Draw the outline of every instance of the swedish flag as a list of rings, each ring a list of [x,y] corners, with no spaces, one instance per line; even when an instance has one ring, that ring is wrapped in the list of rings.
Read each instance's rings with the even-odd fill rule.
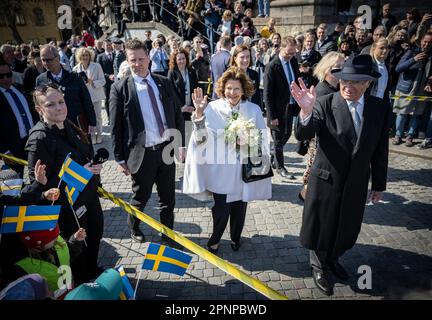
[[[11,180],[6,180],[2,182],[0,186],[0,190],[4,195],[15,196],[19,196],[21,192],[23,181],[23,179],[9,179]]]
[[[192,257],[180,251],[160,244],[150,243],[142,267],[142,269],[171,273],[176,274],[180,276],[184,275],[192,259]]]
[[[116,267],[116,269],[119,273],[121,277],[122,281],[122,291],[120,294],[120,300],[129,300],[134,298],[134,291],[130,282],[124,270],[124,268],[121,264],[120,266]]]
[[[73,205],[77,199],[79,195],[79,191],[74,187],[69,187],[69,185],[66,185],[65,190],[68,201],[72,207]]]
[[[66,158],[63,164],[59,174],[60,179],[61,179],[68,184],[70,188],[75,187],[79,192],[83,191],[83,190],[93,175],[92,173],[74,161],[70,157],[70,152]]]
[[[41,230],[48,230],[55,227],[61,210],[61,206],[5,206],[0,229],[0,233],[13,233],[30,231]]]

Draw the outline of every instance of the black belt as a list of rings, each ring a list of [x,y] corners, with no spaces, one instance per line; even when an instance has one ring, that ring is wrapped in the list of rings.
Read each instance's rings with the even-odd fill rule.
[[[159,144],[147,147],[145,147],[145,150],[149,150],[154,151],[164,148],[165,146],[169,144],[169,141],[164,141],[166,142],[163,142]]]

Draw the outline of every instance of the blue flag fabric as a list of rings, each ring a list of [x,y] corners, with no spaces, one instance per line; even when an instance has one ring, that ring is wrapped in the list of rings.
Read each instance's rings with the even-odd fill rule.
[[[70,152],[66,157],[59,174],[60,179],[67,183],[70,188],[75,187],[79,192],[83,191],[85,187],[93,175],[91,172],[70,158]]]
[[[55,227],[62,207],[58,205],[56,206],[5,206],[0,229],[0,233],[14,233],[31,231],[42,230],[48,230]]]
[[[152,243],[150,243],[141,269],[157,271],[176,274],[180,276],[184,275],[193,257],[180,251],[163,245]]]
[[[134,299],[134,291],[130,282],[126,274],[122,265],[119,266],[115,268],[119,273],[121,277],[122,281],[122,291],[120,294],[120,300],[129,300]]]

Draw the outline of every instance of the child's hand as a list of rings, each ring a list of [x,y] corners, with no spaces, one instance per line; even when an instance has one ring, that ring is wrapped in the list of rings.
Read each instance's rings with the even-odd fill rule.
[[[42,163],[40,159],[36,162],[35,166],[35,170],[34,172],[35,176],[35,180],[41,184],[44,185],[47,183],[46,170],[46,165],[42,165]]]
[[[52,188],[47,191],[44,192],[44,198],[50,201],[54,201],[58,200],[60,194],[60,190],[57,188]]]
[[[86,230],[84,228],[80,228],[74,235],[74,238],[79,241],[84,241],[86,237]]]

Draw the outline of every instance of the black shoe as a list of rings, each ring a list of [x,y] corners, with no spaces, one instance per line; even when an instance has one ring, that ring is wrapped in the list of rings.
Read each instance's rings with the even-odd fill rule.
[[[169,247],[179,250],[182,250],[183,252],[184,247],[178,243],[167,236],[163,234],[162,235],[162,241],[166,243]]]
[[[313,269],[312,272],[314,282],[320,291],[321,290],[325,295],[329,296],[333,295],[334,291],[333,290],[333,283],[331,282],[329,274],[326,271]]]
[[[214,249],[207,245],[207,250],[212,253],[216,255],[218,251],[218,247]]]
[[[132,229],[131,232],[131,238],[135,241],[140,243],[144,243],[145,241],[145,237],[141,230],[139,229]]]
[[[276,170],[276,171],[279,175],[285,178],[289,178],[289,179],[293,180],[296,178],[293,175],[289,174],[289,173],[286,169],[285,167],[281,167]]]
[[[231,242],[231,247],[233,251],[238,251],[241,245],[239,241],[238,243]]]
[[[339,262],[329,262],[328,264],[330,269],[334,275],[343,281],[347,281],[350,278],[348,273],[347,272]]]

